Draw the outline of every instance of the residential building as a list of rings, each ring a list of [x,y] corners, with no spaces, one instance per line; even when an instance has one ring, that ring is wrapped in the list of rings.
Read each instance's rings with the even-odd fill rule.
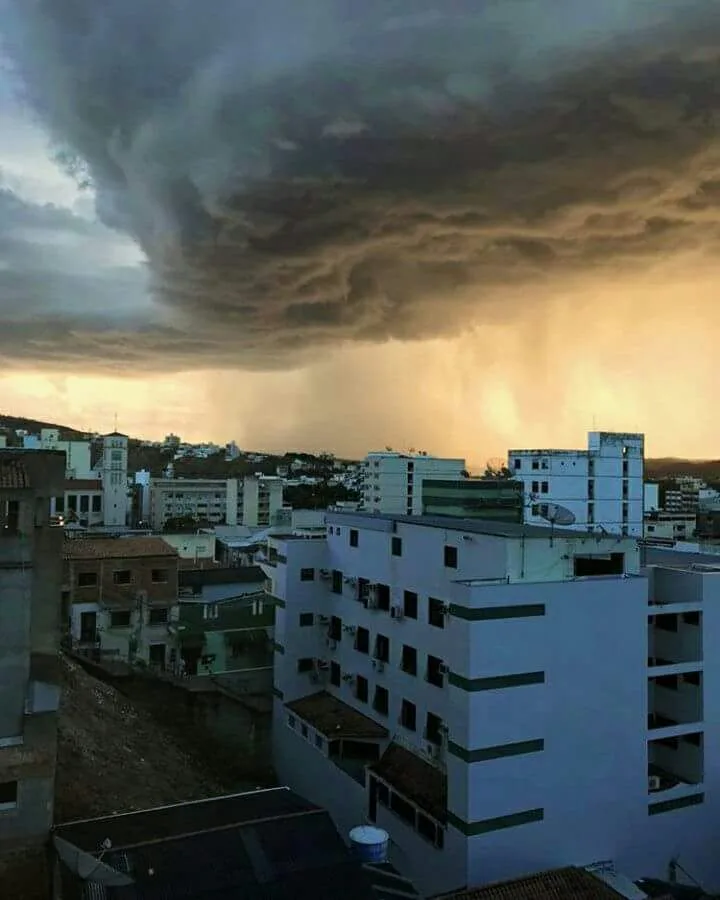
[[[645,482],[644,487],[644,511],[645,515],[659,511],[661,508],[659,492],[660,486],[658,483],[650,482]]]
[[[526,496],[526,523],[543,524],[559,505],[574,515],[574,523],[569,526],[580,530],[595,529],[612,533],[641,537],[643,533],[644,489],[644,435],[592,431],[588,436],[588,450],[509,450],[508,465],[514,479],[524,481]]]
[[[178,617],[178,553],[160,537],[105,537],[90,539],[77,539],[66,541],[64,547],[63,603],[67,634],[74,648],[112,657],[128,663],[139,662],[163,668],[173,664],[172,653],[173,645],[168,626]]]
[[[248,476],[243,479],[154,479],[151,484],[150,516],[152,527],[161,531],[170,518],[187,518],[213,525],[242,525],[250,527],[262,527],[272,524],[273,516],[283,507],[283,480],[272,476]]]
[[[65,481],[63,493],[56,497],[51,498],[50,509],[51,517],[60,520],[64,523],[77,523],[86,527],[94,527],[103,525],[104,521],[103,502],[104,497],[103,484],[99,479],[70,479]]]
[[[53,833],[53,854],[56,862],[53,897],[59,900],[75,900],[79,897],[121,897],[125,900],[144,900],[151,897],[182,897],[188,900],[205,900],[210,896],[288,900],[397,900],[418,896],[410,890],[385,892],[389,877],[380,866],[365,865],[355,858],[325,811],[284,788],[274,788],[57,825]]]
[[[362,465],[363,469],[362,489],[364,510],[378,513],[422,515],[422,486],[425,478],[457,480],[467,475],[465,459],[445,459],[423,453],[384,451],[368,453]]]
[[[524,482],[505,479],[466,478],[456,479],[427,479],[422,482],[422,514],[505,521],[521,523],[524,521]]]
[[[216,540],[214,535],[210,530],[196,533],[163,533],[162,539],[176,550],[181,560],[197,562],[204,560],[214,560]]]
[[[645,516],[644,535],[647,540],[682,541],[692,539],[695,535],[697,523],[697,517],[693,514],[680,514],[661,512],[656,512]]]
[[[66,460],[66,477],[84,479],[91,478],[93,474],[91,462],[91,446],[89,440],[75,441],[60,440],[60,430],[53,428],[42,428],[39,436],[35,435],[24,435],[23,440],[23,448],[30,450],[47,450],[64,452]]]
[[[275,556],[271,593],[277,598],[274,729],[275,764],[280,780],[327,808],[343,830],[364,815],[392,835],[392,861],[426,893],[448,891],[548,868],[610,860],[630,877],[664,877],[674,856],[702,883],[720,887],[715,827],[720,810],[720,691],[702,689],[720,683],[720,653],[713,650],[712,638],[720,632],[720,577],[698,572],[690,583],[671,572],[649,579],[640,574],[639,546],[635,538],[558,528],[442,518],[344,514],[327,511],[327,539],[269,538],[269,552]]]
[[[5,449],[0,452],[0,882],[12,895],[13,878],[44,870],[44,849],[52,822],[60,681],[59,662],[62,529],[49,527],[49,499],[61,490],[65,477],[65,454],[57,451],[28,451]]]
[[[102,452],[101,471],[103,494],[103,525],[123,528],[129,524],[130,502],[130,492],[128,482],[128,437],[118,432],[114,432],[102,438]]]

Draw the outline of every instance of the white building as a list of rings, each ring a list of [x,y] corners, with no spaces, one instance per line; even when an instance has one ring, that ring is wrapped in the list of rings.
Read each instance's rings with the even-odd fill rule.
[[[445,478],[455,480],[462,477],[466,470],[466,460],[434,457],[423,453],[382,452],[369,452],[362,465],[363,474],[362,485],[364,510],[389,514],[422,515],[422,483],[424,478],[440,479]]]
[[[103,438],[103,452],[100,471],[102,480],[103,498],[103,514],[105,526],[123,527],[127,525],[130,508],[130,503],[128,483],[128,437],[118,432],[113,432]]]
[[[151,486],[150,519],[153,529],[162,529],[168,519],[182,517],[204,520],[211,524],[242,525],[250,527],[262,527],[271,524],[274,517],[283,505],[283,480],[273,476],[256,475],[238,479],[194,479],[186,478],[152,479]]]
[[[524,481],[527,499],[526,523],[542,525],[549,504],[555,504],[569,509],[575,516],[574,528],[582,530],[595,529],[641,537],[643,532],[644,492],[644,435],[606,432],[591,432],[588,436],[588,450],[509,450],[508,465],[514,479]]]
[[[702,693],[720,674],[720,653],[711,653],[709,635],[720,635],[720,574],[654,574],[653,592],[640,572],[637,543],[631,538],[540,527],[462,520],[328,513],[326,538],[270,538],[273,595],[277,598],[274,704],[274,755],[279,781],[328,809],[343,830],[371,820],[391,834],[391,861],[427,895],[564,865],[610,860],[627,875],[665,877],[673,856],[706,887],[720,887],[720,861],[716,853],[720,797],[720,690]]]
[[[23,440],[23,449],[36,449],[62,451],[66,454],[66,479],[89,479],[94,478],[91,465],[91,446],[89,441],[61,441],[59,429],[49,428],[42,428],[39,436],[35,435],[24,435]]]

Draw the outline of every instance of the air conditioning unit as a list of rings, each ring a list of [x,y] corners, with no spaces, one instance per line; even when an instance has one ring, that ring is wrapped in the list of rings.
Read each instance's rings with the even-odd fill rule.
[[[404,619],[404,611],[403,607],[399,605],[396,605],[391,607],[390,613],[392,618],[398,621]]]
[[[373,659],[373,668],[379,672],[383,672],[385,668],[385,662],[378,659]]]
[[[319,576],[321,580],[328,580],[332,578],[330,571],[326,569],[321,569],[319,572]]]
[[[442,613],[445,615],[449,615],[450,613],[450,609],[451,609],[449,604],[443,604],[441,608]]]
[[[449,666],[445,663],[441,663],[438,667],[438,670],[441,675],[445,676],[449,674],[450,670]]]
[[[349,576],[344,578],[344,583],[353,586],[357,585],[358,578]]]
[[[655,792],[661,790],[661,780],[659,776],[654,775],[648,777],[648,790],[651,792]]]
[[[367,607],[365,608],[374,610],[378,609],[379,601],[378,593],[376,589],[370,588],[367,593],[364,599],[364,605]]]
[[[329,670],[329,662],[324,659],[317,659],[316,662],[316,670],[320,672]]]
[[[343,631],[351,635],[355,635],[357,631],[357,626],[353,625],[344,625],[343,627]]]
[[[343,682],[350,684],[354,682],[355,680],[355,675],[349,673],[345,673],[342,677]]]
[[[326,643],[328,648],[333,651],[337,649],[337,640],[336,640],[332,638],[327,638]]]
[[[316,619],[317,624],[322,627],[323,626],[327,626],[330,622],[330,617],[323,615],[319,615]]]

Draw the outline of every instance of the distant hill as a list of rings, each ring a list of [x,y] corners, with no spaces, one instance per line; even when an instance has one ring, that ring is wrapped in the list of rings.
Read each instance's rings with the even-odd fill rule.
[[[679,474],[694,476],[709,482],[720,482],[720,460],[691,460],[679,458],[667,457],[668,458],[649,459],[645,460],[645,470],[646,480],[663,480]]]
[[[0,431],[3,430],[14,433],[17,430],[25,430],[32,434],[39,433],[42,428],[55,428],[59,430],[61,434],[61,439],[72,440],[82,440],[88,437],[87,433],[64,425],[36,420],[23,417],[13,416],[0,413]]]

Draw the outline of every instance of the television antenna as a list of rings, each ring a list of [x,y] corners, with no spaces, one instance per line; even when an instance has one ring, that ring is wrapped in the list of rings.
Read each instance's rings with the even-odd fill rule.
[[[553,503],[547,503],[545,510],[541,513],[541,517],[550,523],[551,528],[550,539],[550,546],[553,546],[554,530],[556,525],[563,527],[574,525],[576,518],[575,513],[563,506]]]

